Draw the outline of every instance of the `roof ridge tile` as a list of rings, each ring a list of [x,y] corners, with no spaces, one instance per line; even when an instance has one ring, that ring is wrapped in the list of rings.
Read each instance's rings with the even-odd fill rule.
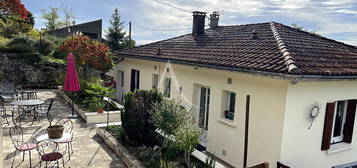
[[[294,59],[288,50],[285,44],[279,34],[274,22],[271,22],[270,25],[274,37],[280,52],[282,55],[289,73],[294,73],[294,74],[299,72],[299,70],[296,64]]]

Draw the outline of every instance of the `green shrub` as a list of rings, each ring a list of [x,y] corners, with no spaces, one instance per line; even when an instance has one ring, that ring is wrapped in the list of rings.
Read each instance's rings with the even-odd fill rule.
[[[9,46],[17,44],[25,44],[31,46],[33,46],[35,44],[35,40],[30,37],[29,37],[25,35],[19,35],[15,37],[10,41],[8,42],[8,46]]]
[[[121,141],[122,143],[125,139],[124,129],[120,126],[110,126],[109,125],[108,130],[115,138],[116,139]]]
[[[0,36],[0,44],[5,44],[9,42],[11,40],[5,37],[1,36]]]
[[[12,43],[12,44],[7,46],[7,52],[14,53],[36,53],[37,51],[35,47],[24,43]]]
[[[54,49],[55,48],[55,44],[51,41],[47,39],[43,39],[36,41],[35,45],[37,49],[41,54],[46,55],[50,54]]]
[[[67,54],[59,49],[60,48],[56,48],[53,53],[52,56],[53,58],[60,59],[64,59],[62,60],[66,59],[66,56]]]
[[[151,122],[151,117],[150,112],[152,109],[154,103],[161,102],[163,99],[163,95],[156,90],[137,90],[133,92],[135,93],[130,92],[125,95],[124,110],[121,114],[122,120],[122,125],[124,129],[125,133],[129,138],[129,139],[141,144],[148,145],[155,145],[156,141],[157,134],[155,131],[155,126]]]

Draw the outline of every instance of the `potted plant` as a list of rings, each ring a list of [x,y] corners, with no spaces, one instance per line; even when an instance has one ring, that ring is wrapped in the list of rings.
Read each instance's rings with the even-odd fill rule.
[[[103,101],[99,100],[101,101],[96,102],[96,104],[95,104],[97,109],[97,113],[103,113],[104,111],[105,105],[106,105],[105,101],[101,100]]]
[[[63,132],[64,128],[63,125],[52,125],[52,121],[53,121],[51,117],[49,116],[48,115],[48,119],[50,123],[50,124],[49,128],[48,126],[46,130],[49,138],[52,139],[57,139],[62,137],[63,136]]]

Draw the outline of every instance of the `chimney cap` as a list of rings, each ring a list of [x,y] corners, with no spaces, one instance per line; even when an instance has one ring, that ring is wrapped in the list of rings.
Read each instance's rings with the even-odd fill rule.
[[[196,11],[191,12],[194,14],[192,15],[206,15],[206,12]]]

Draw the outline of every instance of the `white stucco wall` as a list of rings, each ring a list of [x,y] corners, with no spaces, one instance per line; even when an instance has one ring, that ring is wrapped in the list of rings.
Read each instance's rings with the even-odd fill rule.
[[[323,131],[326,107],[326,103],[338,100],[355,99],[357,98],[357,81],[327,81],[325,82],[300,82],[296,84],[289,84],[288,89],[286,109],[283,137],[281,157],[282,162],[294,168],[330,168],[336,165],[357,161],[357,148],[355,144],[357,141],[357,124],[355,124],[353,142],[351,146],[341,145],[348,148],[339,152],[331,153],[333,150],[329,151],[329,155],[327,151],[321,151],[322,135]],[[310,130],[308,130],[307,114],[309,105],[315,102],[317,102],[321,104],[320,114],[312,126]],[[336,146],[331,146],[331,148],[336,148]]]
[[[281,143],[285,104],[288,82],[281,79],[275,79],[268,77],[250,75],[231,71],[212,69],[175,64],[169,64],[151,61],[125,58],[126,59],[117,65],[110,73],[117,80],[117,74],[118,70],[124,71],[124,88],[126,93],[130,88],[130,74],[131,69],[136,69],[140,70],[140,89],[151,89],[152,85],[152,74],[155,73],[159,74],[161,91],[164,77],[168,76],[172,78],[171,98],[178,98],[188,110],[192,107],[192,102],[195,102],[194,89],[194,85],[201,85],[209,87],[211,91],[209,118],[208,139],[208,151],[236,167],[241,168],[243,163],[244,141],[244,135],[246,95],[250,95],[251,97],[249,144],[248,159],[248,166],[268,161],[273,168],[276,162],[280,159]],[[232,91],[236,93],[236,106],[235,119],[232,123],[222,118],[222,94],[223,90]],[[233,84],[227,84],[227,78],[232,78]],[[179,93],[180,85],[182,88],[182,93],[180,97]],[[224,149],[226,152],[226,156],[222,155]],[[169,73],[165,70],[169,66]]]

